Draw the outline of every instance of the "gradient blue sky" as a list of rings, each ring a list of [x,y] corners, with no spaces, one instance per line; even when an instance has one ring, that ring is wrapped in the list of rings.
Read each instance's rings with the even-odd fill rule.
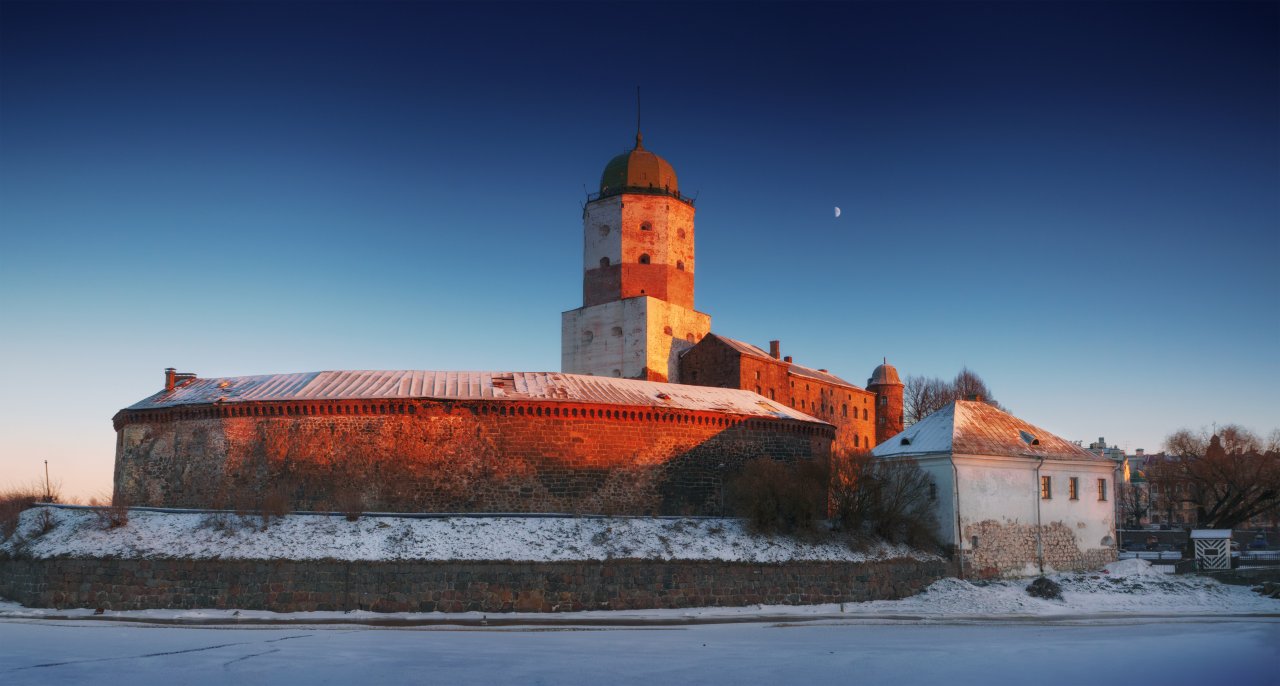
[[[674,164],[684,191],[698,194],[698,308],[713,315],[713,331],[759,344],[779,337],[785,353],[861,384],[884,355],[905,374],[950,376],[968,364],[1017,415],[1069,438],[1155,450],[1173,429],[1234,421],[1264,433],[1280,425],[1280,190],[1277,3],[660,4],[4,3],[0,7],[0,405],[0,484],[35,482],[46,458],[71,497],[108,491],[113,461],[112,413],[160,389],[164,366],[211,376],[334,369],[559,369],[559,312],[581,305],[581,202],[610,157],[629,147],[634,133],[634,88],[643,87],[645,145]]]

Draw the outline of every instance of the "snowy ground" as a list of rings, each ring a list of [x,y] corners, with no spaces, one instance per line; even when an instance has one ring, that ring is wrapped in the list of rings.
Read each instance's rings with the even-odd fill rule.
[[[1231,620],[1129,621],[1066,625],[1020,622],[998,623],[759,623],[650,628],[439,628],[390,629],[361,626],[186,627],[125,625],[107,622],[0,620],[0,682],[10,686],[33,684],[113,684],[146,685],[263,684],[557,684],[564,685],[769,684],[979,684],[1094,685],[1121,684],[1273,686],[1280,681],[1280,619],[1252,618]]]
[[[1053,575],[1065,592],[1061,601],[1035,599],[1024,593],[1028,580],[977,584],[945,578],[911,599],[835,605],[501,615],[457,614],[296,613],[157,610],[93,614],[89,609],[64,611],[35,609],[0,602],[0,684],[346,684],[415,683],[448,684],[848,684],[1038,684],[1280,685],[1280,601],[1200,577],[1164,575],[1142,560],[1123,560],[1098,573]],[[718,559],[777,559],[787,542],[752,539],[726,522],[651,520],[489,520],[396,520],[381,528],[376,518],[354,523],[325,518],[333,532],[323,553],[297,554],[306,557],[433,559],[456,554],[455,536],[493,541],[477,559],[567,559],[537,536],[552,535],[585,542],[575,556],[724,556]],[[59,511],[55,528],[30,545],[35,554],[112,551],[125,556],[191,555],[248,557],[298,544],[302,531],[315,532],[317,519],[274,525],[265,532],[212,530],[197,515],[138,516],[124,529],[99,533],[80,516]],[[856,555],[844,547],[810,547],[808,555]],[[708,549],[687,553],[686,531]],[[396,543],[398,530],[414,534],[411,544]],[[163,551],[147,539],[166,536]]]
[[[299,613],[159,610],[111,613],[93,619],[90,611],[52,611],[0,604],[0,684],[342,684],[346,683],[531,684],[788,684],[792,683],[1001,684],[1280,685],[1280,601],[1197,577],[1175,577],[1153,572],[1146,561],[1128,560],[1112,564],[1106,573],[1055,575],[1065,590],[1061,602],[1027,597],[1025,580],[976,585],[954,579],[941,580],[913,599],[827,606],[597,612],[538,615]],[[399,622],[394,628],[371,622]]]
[[[28,540],[25,553],[35,557],[74,556],[105,556],[127,558],[402,560],[491,560],[546,561],[602,560],[619,558],[684,559],[765,562],[796,560],[860,561],[926,556],[907,547],[884,545],[856,551],[839,542],[806,543],[787,538],[749,535],[740,521],[719,519],[472,517],[429,518],[365,517],[351,523],[341,516],[289,515],[261,527],[259,518],[228,514],[131,512],[127,526],[104,530],[93,510],[44,507],[25,511],[18,533]],[[52,518],[52,529],[39,534],[45,516]],[[0,545],[0,551],[12,550],[12,540]]]

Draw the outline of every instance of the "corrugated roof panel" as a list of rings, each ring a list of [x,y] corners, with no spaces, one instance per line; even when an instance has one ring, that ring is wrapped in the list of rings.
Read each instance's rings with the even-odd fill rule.
[[[822,421],[748,391],[548,372],[446,372],[411,370],[403,371],[331,371],[261,376],[195,379],[171,392],[162,391],[125,409],[137,410],[220,402],[286,401],[303,399],[330,400],[409,398],[471,400],[484,399],[556,400],[723,412],[752,416],[765,416],[815,422]]]

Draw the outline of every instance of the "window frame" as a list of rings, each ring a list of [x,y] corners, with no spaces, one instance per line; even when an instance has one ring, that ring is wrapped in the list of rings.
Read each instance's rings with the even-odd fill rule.
[[[1069,500],[1079,500],[1079,478],[1074,476],[1068,478],[1068,494]]]
[[[1040,478],[1040,496],[1042,500],[1052,500],[1052,477],[1048,475],[1042,475]]]

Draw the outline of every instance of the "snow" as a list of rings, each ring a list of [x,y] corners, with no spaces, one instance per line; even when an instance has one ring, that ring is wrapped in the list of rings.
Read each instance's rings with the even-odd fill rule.
[[[793,560],[859,562],[908,557],[930,560],[931,556],[907,547],[881,544],[860,551],[835,541],[808,543],[790,538],[752,535],[740,520],[675,518],[471,517],[416,518],[389,516],[363,517],[353,523],[338,515],[295,514],[272,520],[264,529],[258,517],[226,514],[131,511],[127,526],[104,530],[93,510],[47,507],[25,511],[18,531],[30,540],[24,554],[39,558],[63,556],[141,558],[225,559],[448,560],[538,561],[542,562],[623,559],[704,560],[769,563]],[[53,529],[36,537],[43,510],[51,513]],[[14,540],[0,544],[0,551],[13,551]]]
[[[992,684],[1033,682],[1043,686],[1157,683],[1166,686],[1227,683],[1242,686],[1280,683],[1280,602],[1202,577],[1163,575],[1142,559],[1116,561],[1099,572],[1052,575],[1064,590],[1060,602],[1028,597],[1026,580],[977,583],[944,578],[910,599],[837,605],[787,606],[535,614],[314,612],[285,614],[257,611],[209,610],[156,610],[111,612],[95,617],[92,609],[50,610],[0,602],[0,682],[10,686],[30,684],[291,684],[400,683],[487,684],[687,684],[732,685],[809,683]]]
[[[1276,645],[1280,645],[1280,619],[1254,618],[1246,620],[1155,622],[1100,622],[1085,626],[1032,623],[947,624],[853,622],[797,625],[783,622],[671,627],[384,628],[351,626],[181,627],[74,621],[46,622],[0,620],[0,681],[8,686],[34,684],[237,685],[432,683],[464,686],[471,684],[637,685],[674,684],[732,685],[822,683],[990,685],[1035,683],[1039,686],[1133,684],[1250,686],[1277,683]]]

